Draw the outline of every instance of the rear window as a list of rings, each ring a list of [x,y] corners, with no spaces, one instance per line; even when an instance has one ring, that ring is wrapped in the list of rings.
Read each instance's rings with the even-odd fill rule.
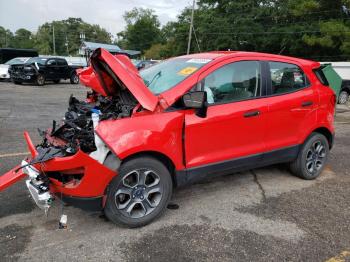
[[[324,65],[320,67],[319,68],[314,70],[314,72],[317,77],[322,84],[326,86],[330,86],[329,85],[328,81],[322,70],[325,66]]]

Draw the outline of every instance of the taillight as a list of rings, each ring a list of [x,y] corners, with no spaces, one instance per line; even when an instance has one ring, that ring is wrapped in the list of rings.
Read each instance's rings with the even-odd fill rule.
[[[331,98],[331,102],[332,106],[336,107],[334,106],[336,106],[337,98],[335,94],[333,94]]]

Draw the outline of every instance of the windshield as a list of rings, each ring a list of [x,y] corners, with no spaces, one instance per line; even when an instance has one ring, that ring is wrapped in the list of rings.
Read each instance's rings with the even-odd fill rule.
[[[31,58],[25,63],[27,64],[31,64],[36,62],[37,63],[42,65],[46,65],[45,64],[47,60],[47,58],[35,57]]]
[[[7,65],[22,64],[26,62],[29,58],[24,57],[22,58],[18,57],[20,58],[14,58],[10,60],[5,63]]]
[[[140,74],[144,82],[148,87],[154,94],[159,94],[170,89],[179,83],[202,67],[206,64],[212,60],[206,59],[174,58],[160,63],[146,69],[140,71]]]

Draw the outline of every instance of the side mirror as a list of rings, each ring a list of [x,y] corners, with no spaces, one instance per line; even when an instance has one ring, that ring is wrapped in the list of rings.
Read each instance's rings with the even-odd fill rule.
[[[200,109],[198,108],[203,108],[206,102],[207,98],[207,93],[203,91],[196,91],[194,92],[190,92],[183,95],[183,102],[186,107],[191,108]]]
[[[204,91],[197,91],[193,92],[190,92],[183,95],[183,102],[186,108],[192,108],[196,109],[196,115],[203,118],[206,117],[207,107],[207,93]]]

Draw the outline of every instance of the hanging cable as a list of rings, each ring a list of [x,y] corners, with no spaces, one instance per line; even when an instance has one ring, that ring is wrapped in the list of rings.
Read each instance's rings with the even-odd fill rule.
[[[193,31],[197,45],[199,52],[201,52],[200,46],[199,43],[195,29],[194,24],[192,28],[193,28]]]

